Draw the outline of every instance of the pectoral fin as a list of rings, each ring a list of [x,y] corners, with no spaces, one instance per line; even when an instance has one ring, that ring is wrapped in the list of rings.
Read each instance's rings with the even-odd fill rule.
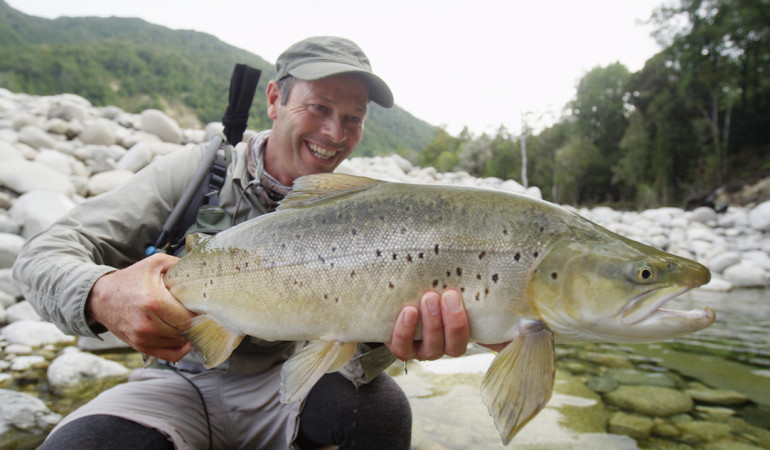
[[[302,399],[306,396],[318,380],[327,372],[333,372],[343,367],[353,356],[356,346],[356,342],[346,343],[335,341],[315,341],[306,346],[284,363],[281,375],[281,402],[286,403]]]
[[[204,366],[208,369],[216,366],[225,361],[240,343],[245,335],[235,333],[224,327],[206,315],[199,315],[188,321],[186,329],[182,331],[182,335],[191,342],[195,350],[202,355],[204,362]]]
[[[496,356],[484,378],[482,386],[482,398],[494,420],[504,444],[508,444],[515,434],[543,408],[551,397],[555,373],[555,358],[552,332],[541,322],[529,321],[517,338],[510,343]]]

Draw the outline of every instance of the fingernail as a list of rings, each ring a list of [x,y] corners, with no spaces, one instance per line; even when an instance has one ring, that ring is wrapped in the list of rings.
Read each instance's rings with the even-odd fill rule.
[[[446,306],[449,311],[453,313],[457,313],[462,311],[462,301],[460,295],[455,291],[447,291],[443,296]]]
[[[417,318],[417,311],[413,309],[409,308],[402,312],[402,321],[405,325],[410,326],[414,324],[416,322]]]
[[[428,310],[431,315],[439,315],[441,310],[440,303],[440,299],[434,295],[430,295],[425,298],[425,300]]]

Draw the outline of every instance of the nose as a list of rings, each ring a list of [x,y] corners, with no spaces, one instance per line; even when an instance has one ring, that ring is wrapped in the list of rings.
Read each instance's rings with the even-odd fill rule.
[[[327,118],[325,122],[322,130],[323,134],[329,138],[333,143],[339,143],[345,141],[346,137],[346,130],[341,118],[335,115]]]

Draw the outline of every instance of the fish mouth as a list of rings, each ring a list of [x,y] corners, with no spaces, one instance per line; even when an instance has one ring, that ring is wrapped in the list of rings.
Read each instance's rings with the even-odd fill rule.
[[[681,295],[694,288],[691,286],[687,286],[673,292],[668,293],[662,292],[665,288],[661,287],[648,290],[639,294],[630,300],[619,313],[621,317],[621,322],[625,325],[634,325],[647,319],[657,312],[672,316],[692,317],[694,312],[680,311],[676,310],[662,309],[661,306],[672,299]],[[705,309],[699,312],[706,315],[707,313]]]

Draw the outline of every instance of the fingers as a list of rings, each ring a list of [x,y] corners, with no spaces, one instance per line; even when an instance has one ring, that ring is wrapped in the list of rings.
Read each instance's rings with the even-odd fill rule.
[[[401,311],[396,324],[391,342],[387,344],[392,354],[402,360],[414,359],[423,360],[435,360],[446,354],[452,356],[459,356],[465,353],[469,339],[470,333],[467,317],[460,293],[454,290],[447,290],[440,296],[434,291],[428,291],[421,298],[418,317],[416,308],[410,306],[406,307]],[[422,322],[422,341],[414,341],[419,317]]]
[[[414,338],[419,321],[419,311],[413,306],[407,306],[402,309],[397,319],[391,342],[386,344],[391,352],[396,358],[404,360],[412,359],[414,356]]]
[[[466,312],[464,306],[460,293],[455,290],[448,290],[442,295],[441,302],[443,325],[444,340],[445,344],[443,353],[452,356],[460,356],[465,354],[470,337],[470,330]]]

